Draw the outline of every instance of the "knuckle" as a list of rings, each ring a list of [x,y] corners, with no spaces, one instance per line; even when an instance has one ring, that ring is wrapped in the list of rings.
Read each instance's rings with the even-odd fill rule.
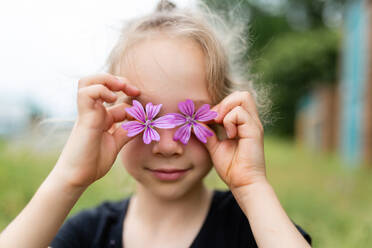
[[[225,125],[229,122],[230,122],[231,117],[231,113],[229,113],[224,117],[223,122],[224,126]]]
[[[102,78],[108,80],[106,81],[110,81],[117,80],[117,78],[113,75],[109,73],[105,72],[104,72],[100,74]]]
[[[244,98],[248,98],[252,97],[251,93],[248,91],[242,91],[242,93],[241,91],[242,95]]]
[[[104,85],[101,84],[98,84],[91,87],[97,88],[95,89],[101,92],[104,91],[108,90],[107,89]]]
[[[237,91],[232,92],[230,96],[230,97],[234,97],[239,96],[239,95],[241,91],[235,90]]]
[[[105,86],[101,84],[97,84],[96,86],[98,90],[104,90],[107,88]]]
[[[96,75],[87,75],[87,76],[80,78],[78,82],[79,88],[89,86],[89,82],[91,82],[94,78],[95,80]]]

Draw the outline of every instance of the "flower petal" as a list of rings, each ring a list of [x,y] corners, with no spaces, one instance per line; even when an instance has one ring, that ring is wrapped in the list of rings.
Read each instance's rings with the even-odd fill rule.
[[[186,123],[186,117],[184,115],[177,113],[171,113],[167,115],[172,115],[174,118],[173,122],[175,125],[176,126],[182,125],[182,124]]]
[[[183,144],[187,144],[189,139],[190,139],[191,133],[191,129],[192,125],[190,123],[186,123],[186,124],[182,126],[176,131],[174,135],[173,140],[180,140]]]
[[[152,140],[158,141],[160,140],[160,136],[157,131],[150,127],[148,127],[145,131],[143,135],[143,140],[145,144],[147,144],[151,143]]]
[[[146,117],[144,109],[140,102],[136,100],[134,100],[132,101],[133,107],[127,108],[124,109],[132,116],[136,119],[143,122],[144,124],[146,121]]]
[[[194,119],[198,121],[208,121],[213,119],[217,117],[217,112],[213,111],[210,111],[210,106],[209,104],[205,104],[199,108],[196,112]]]
[[[207,137],[209,136],[213,136],[213,132],[212,132],[205,127],[197,123],[196,122],[193,126],[193,129],[194,133],[199,140],[204,143],[208,142],[207,141]]]
[[[184,102],[180,102],[178,105],[179,108],[181,112],[187,116],[193,117],[192,116],[194,113],[194,104],[192,100],[188,99]]]
[[[148,120],[152,120],[159,112],[162,106],[162,104],[154,105],[150,102],[146,104],[146,110],[147,118]]]
[[[130,137],[134,136],[141,132],[142,132],[145,127],[143,124],[137,121],[128,121],[130,122],[123,123],[122,126],[123,129],[128,130],[127,136]]]
[[[176,127],[175,123],[174,122],[175,117],[171,114],[168,114],[158,118],[151,123],[151,125],[156,127],[159,128],[164,128],[164,129],[168,128],[172,128]]]

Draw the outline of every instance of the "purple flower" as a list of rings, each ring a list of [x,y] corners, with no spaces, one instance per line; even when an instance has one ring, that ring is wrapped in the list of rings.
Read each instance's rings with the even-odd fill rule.
[[[198,122],[203,122],[211,120],[217,117],[217,112],[210,110],[210,105],[206,104],[202,105],[194,114],[194,104],[192,100],[188,99],[184,102],[179,102],[178,106],[183,115],[178,113],[171,113],[175,118],[173,122],[176,126],[182,125],[175,133],[173,139],[176,140],[180,140],[183,144],[187,144],[188,140],[190,139],[191,133],[191,129],[193,129],[195,135],[201,142],[206,143],[208,136],[213,136],[213,133]]]
[[[153,127],[162,128],[174,128],[175,124],[173,123],[174,117],[171,115],[166,115],[154,120],[154,118],[159,112],[163,104],[154,105],[150,102],[146,104],[146,114],[143,107],[137,100],[133,100],[133,107],[127,108],[125,110],[138,121],[130,121],[122,124],[123,129],[128,130],[127,136],[131,137],[136,135],[140,133],[144,130],[143,139],[144,143],[147,144],[151,143],[152,140],[159,141],[160,137],[159,133]]]

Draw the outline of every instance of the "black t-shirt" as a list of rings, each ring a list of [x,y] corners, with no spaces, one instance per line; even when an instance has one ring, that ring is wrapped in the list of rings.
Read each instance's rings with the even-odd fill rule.
[[[127,210],[130,197],[117,202],[105,202],[95,208],[84,210],[68,219],[63,225],[52,242],[50,246],[54,248],[96,247],[103,248],[122,248],[123,223]],[[256,243],[247,218],[241,209],[230,191],[214,190],[212,202],[208,214],[202,226],[192,244],[190,248],[211,247],[215,248],[230,247],[257,247]],[[311,245],[311,238],[300,226],[296,225],[297,228],[308,242]]]

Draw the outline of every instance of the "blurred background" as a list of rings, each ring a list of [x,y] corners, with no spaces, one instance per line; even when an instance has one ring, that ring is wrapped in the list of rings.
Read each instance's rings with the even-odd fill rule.
[[[246,35],[250,41],[249,48],[244,56],[250,65],[246,72],[254,76],[256,83],[268,86],[273,106],[270,113],[271,123],[265,126],[265,151],[268,177],[291,219],[301,226],[312,236],[314,247],[371,247],[372,240],[372,116],[372,1],[368,0],[203,0],[211,9],[227,19],[235,18],[230,10],[238,11],[240,20],[247,21]],[[102,71],[106,57],[116,41],[123,20],[153,11],[158,1],[124,1],[72,0],[60,2],[42,0],[28,1],[15,0],[0,3],[0,26],[2,30],[0,44],[0,231],[23,209],[54,165],[67,138],[76,115],[76,96],[77,82],[81,77]],[[129,195],[133,189],[134,183],[117,160],[109,174],[91,186],[82,196],[69,215],[107,200],[120,199]],[[213,170],[205,180],[210,188],[227,188]],[[173,1],[180,7],[194,5],[198,1]]]

